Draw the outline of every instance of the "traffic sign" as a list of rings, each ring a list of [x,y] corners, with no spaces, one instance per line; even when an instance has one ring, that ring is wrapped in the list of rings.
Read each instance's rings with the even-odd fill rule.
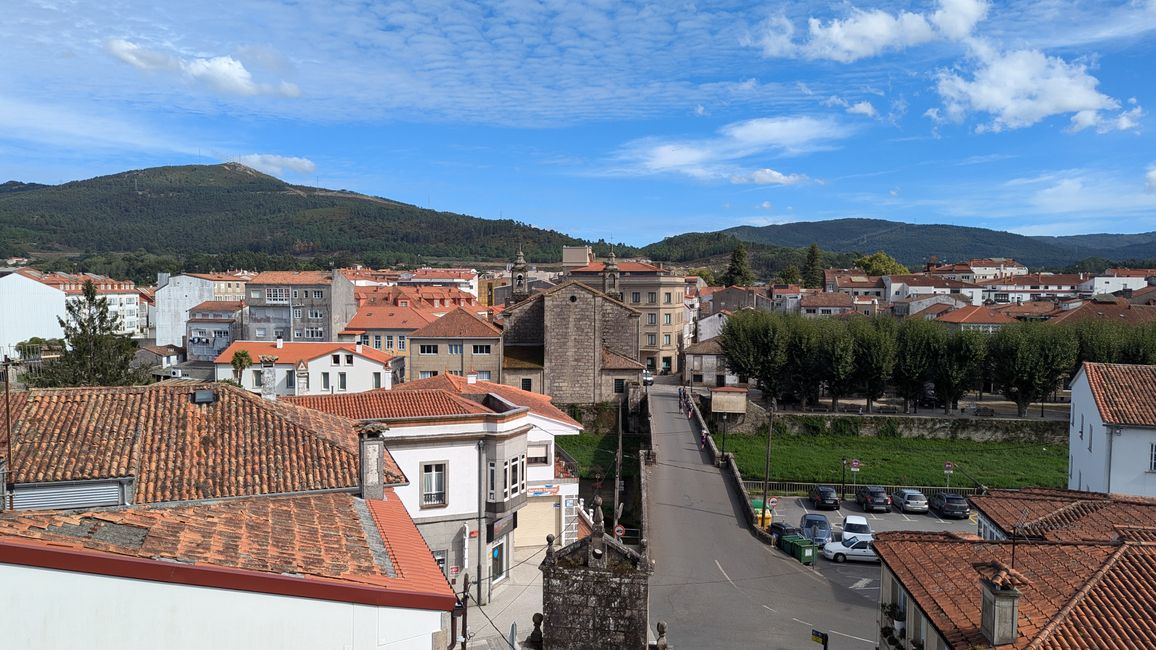
[[[852,472],[858,472],[860,468],[861,464],[860,459],[852,459],[850,465]]]
[[[822,644],[824,648],[827,648],[828,638],[828,634],[820,631],[816,629],[812,629],[811,634],[811,641]]]
[[[953,462],[944,462],[944,473],[949,474],[953,473],[954,467]]]
[[[778,499],[774,497],[772,497],[768,499],[767,504],[769,507],[773,508],[777,505],[778,501]]]
[[[625,527],[621,524],[617,524],[614,528],[614,533],[616,538],[620,538],[624,536],[625,532]]]

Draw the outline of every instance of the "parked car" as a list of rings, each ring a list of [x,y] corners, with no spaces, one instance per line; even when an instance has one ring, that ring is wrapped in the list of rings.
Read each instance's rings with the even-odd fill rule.
[[[900,489],[892,495],[892,506],[905,513],[912,512],[928,512],[928,500],[920,491],[913,489]]]
[[[801,518],[799,527],[801,536],[802,535],[811,541],[821,549],[832,540],[832,530],[829,521],[825,515],[814,513],[808,513]]]
[[[845,518],[843,525],[843,538],[873,538],[873,532],[868,523],[866,517],[852,515]]]
[[[856,492],[856,501],[862,508],[865,512],[868,511],[878,510],[884,512],[890,511],[891,505],[891,500],[882,487],[878,486],[861,486]]]
[[[871,538],[845,537],[841,542],[829,542],[822,549],[823,558],[841,563],[847,560],[868,561],[878,561],[879,559],[872,546]]]
[[[774,546],[781,549],[781,539],[786,536],[799,534],[799,529],[789,524],[780,521],[776,521],[771,524],[768,529],[773,541]]]
[[[642,373],[642,384],[645,386],[649,386],[653,385],[654,381],[654,375],[649,369],[645,369]]]
[[[954,493],[937,493],[930,498],[929,503],[929,509],[937,513],[942,517],[967,518],[970,516],[970,508],[966,499],[961,495]]]
[[[808,498],[813,508],[818,509],[830,508],[831,509],[839,509],[840,505],[840,497],[836,490],[830,486],[813,486],[809,493]]]

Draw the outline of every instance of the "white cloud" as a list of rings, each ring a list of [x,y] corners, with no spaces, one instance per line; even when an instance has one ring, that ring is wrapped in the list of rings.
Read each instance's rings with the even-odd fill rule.
[[[773,185],[789,185],[804,181],[807,177],[762,167],[750,168],[741,163],[755,157],[795,155],[827,148],[834,142],[850,135],[853,129],[832,119],[806,116],[759,118],[728,124],[720,128],[713,137],[688,139],[645,138],[629,142],[619,149],[615,157],[623,164],[606,172],[615,175],[646,175],[674,173],[709,181],[725,180],[735,183]]]
[[[1145,176],[1145,184],[1147,192],[1156,192],[1156,166],[1152,166],[1147,169]]]
[[[876,108],[868,101],[864,100],[851,105],[846,108],[848,113],[862,115],[873,118],[877,116]]]
[[[1051,116],[1072,113],[1072,130],[1079,130],[1093,126],[1110,130],[1121,127],[1132,128],[1142,111],[1123,115],[1109,125],[1103,121],[1100,111],[1118,109],[1120,102],[1096,90],[1099,80],[1089,74],[1084,64],[1069,63],[1058,57],[1048,56],[1037,50],[1018,50],[999,53],[983,42],[975,42],[973,49],[976,65],[969,79],[955,72],[944,70],[938,74],[937,89],[944,102],[944,111],[930,110],[924,114],[936,121],[943,119],[959,122],[972,113],[982,113],[992,117],[991,121],[977,127],[977,131],[999,131],[1031,126]]]
[[[192,81],[200,83],[217,92],[230,95],[251,96],[262,94],[295,97],[300,96],[300,90],[295,84],[283,81],[275,84],[257,83],[243,63],[231,56],[201,57],[182,58],[146,48],[125,39],[109,39],[105,45],[105,50],[118,59],[143,71],[167,71],[181,74]]]
[[[761,209],[766,210],[773,209],[773,204],[769,201],[764,201],[757,206]]]
[[[301,157],[292,157],[270,154],[248,154],[235,157],[232,160],[257,170],[274,175],[278,175],[287,172],[302,174],[310,174],[316,170],[316,165],[311,160]]]
[[[694,110],[694,114],[700,117],[705,116],[709,114],[706,108],[701,104],[697,104]]]
[[[986,17],[989,5],[983,0],[941,0],[936,10],[930,15],[905,11],[893,14],[879,9],[866,10],[851,6],[849,16],[826,21],[812,17],[808,19],[807,40],[796,43],[794,24],[782,14],[763,22],[761,37],[757,41],[766,57],[804,58],[830,60],[846,63],[943,39],[958,41],[967,38],[978,23]]]
[[[776,170],[768,168],[763,168],[744,174],[731,175],[730,181],[735,184],[780,185],[792,185],[800,183],[808,179],[806,176],[797,174],[784,174]],[[767,202],[765,207],[769,207],[769,202]]]

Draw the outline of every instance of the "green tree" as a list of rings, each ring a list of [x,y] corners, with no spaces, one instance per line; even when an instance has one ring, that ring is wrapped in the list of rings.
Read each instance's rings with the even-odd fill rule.
[[[806,255],[806,259],[802,270],[802,274],[804,283],[807,288],[818,288],[823,286],[823,271],[821,263],[819,247],[813,242],[808,249]]]
[[[850,321],[849,326],[851,335],[854,341],[856,378],[867,400],[867,411],[871,412],[874,401],[882,396],[894,370],[897,346],[897,321],[889,317],[878,317],[869,319],[857,319]]]
[[[66,318],[57,318],[64,332],[65,348],[57,359],[43,365],[40,372],[32,374],[29,384],[40,387],[89,386],[120,386],[144,383],[147,379],[146,370],[136,367],[133,360],[138,346],[129,336],[117,334],[118,325],[116,317],[110,314],[107,300],[98,296],[94,285],[89,279],[83,286],[80,300],[69,300],[66,305]]]
[[[1128,328],[1122,347],[1120,361],[1124,363],[1151,365],[1156,364],[1156,324],[1151,323]]]
[[[929,379],[931,369],[938,360],[939,345],[942,335],[942,325],[922,320],[906,320],[899,325],[897,336],[897,354],[893,382],[899,395],[904,399],[905,412],[914,404],[923,393],[925,384]]]
[[[242,376],[245,370],[249,368],[254,364],[250,354],[247,350],[236,350],[230,362],[232,367],[234,379],[239,385],[242,380]]]
[[[869,255],[861,256],[854,260],[854,265],[858,268],[862,269],[866,274],[879,276],[888,275],[906,274],[909,272],[907,268],[882,250]]]
[[[775,405],[785,385],[784,370],[786,365],[791,329],[787,318],[757,310],[743,310],[730,317],[724,327],[720,341],[728,366],[733,372],[757,379],[765,394]]]
[[[993,335],[989,344],[993,380],[1006,398],[1016,403],[1019,416],[1024,417],[1031,402],[1041,400],[1058,387],[1071,370],[1079,352],[1079,344],[1071,329],[1035,323],[1020,323],[1004,327]]]
[[[950,334],[945,332],[938,361],[935,365],[932,375],[937,398],[944,400],[944,411],[946,415],[952,408],[958,407],[958,401],[975,382],[982,368],[986,355],[988,335],[975,331],[960,331]]]
[[[850,393],[853,386],[856,373],[856,349],[855,342],[848,330],[846,320],[823,320],[819,326],[818,346],[816,358],[818,361],[817,376],[825,382],[831,398],[831,411],[837,410],[839,398]]]
[[[794,317],[789,320],[790,326],[787,361],[784,368],[784,392],[789,393],[804,404],[817,402],[821,378],[818,373],[822,364],[822,360],[819,355],[819,328],[816,321]]]
[[[785,267],[779,275],[777,279],[778,283],[790,285],[797,285],[802,282],[802,278],[797,267],[792,264]]]
[[[747,248],[744,243],[740,243],[733,249],[727,269],[719,279],[724,286],[749,286],[754,283],[755,278],[750,266]]]
[[[1087,319],[1076,324],[1072,329],[1078,343],[1079,352],[1077,360],[1072,369],[1072,373],[1085,361],[1112,363],[1118,362],[1123,358],[1129,334],[1127,325],[1098,319]]]
[[[688,275],[698,276],[700,278],[709,286],[715,286],[716,278],[714,272],[710,268],[704,267],[698,267],[696,268],[692,268],[688,271]]]

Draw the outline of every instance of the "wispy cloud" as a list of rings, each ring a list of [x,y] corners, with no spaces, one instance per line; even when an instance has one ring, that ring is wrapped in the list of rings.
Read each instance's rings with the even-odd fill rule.
[[[678,174],[702,180],[724,180],[737,184],[790,185],[806,181],[806,176],[788,173],[765,167],[750,168],[746,166],[752,158],[772,156],[776,157],[791,156],[828,148],[853,132],[851,128],[831,118],[796,116],[751,119],[722,126],[712,137],[683,139],[650,137],[629,142],[617,151],[616,158],[621,164],[610,169],[609,174],[624,175]]]
[[[197,148],[138,121],[119,116],[104,115],[98,108],[88,107],[82,110],[74,110],[56,105],[25,101],[0,95],[0,132],[3,138],[69,149],[88,148],[106,151],[142,151],[146,152],[192,154],[199,153]]]
[[[314,162],[306,158],[300,157],[291,157],[272,154],[248,154],[234,157],[232,160],[261,171],[274,175],[279,175],[286,172],[301,174],[310,174],[316,171],[316,166]]]
[[[230,95],[251,96],[262,94],[296,97],[301,94],[299,88],[293,83],[282,81],[275,83],[257,83],[242,62],[230,56],[199,57],[183,58],[157,50],[148,49],[125,39],[109,39],[105,47],[110,55],[140,70],[152,72],[158,71],[181,75],[214,91]]]

